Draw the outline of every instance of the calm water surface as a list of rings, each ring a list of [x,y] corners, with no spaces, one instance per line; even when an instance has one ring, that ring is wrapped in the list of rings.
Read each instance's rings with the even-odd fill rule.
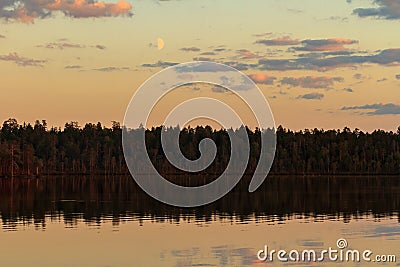
[[[400,177],[270,177],[259,191],[253,194],[246,193],[245,184],[239,186],[232,192],[216,203],[198,209],[180,209],[167,206],[153,200],[139,190],[130,177],[50,177],[37,179],[0,179],[0,205],[1,221],[0,244],[1,266],[75,266],[89,267],[114,266],[285,266],[400,266]],[[312,249],[318,251],[335,247],[338,238],[346,238],[349,248],[361,250],[370,249],[376,254],[393,254],[397,256],[397,263],[334,263],[327,261],[323,263],[302,263],[260,262],[256,253],[266,245],[271,249],[299,250]]]

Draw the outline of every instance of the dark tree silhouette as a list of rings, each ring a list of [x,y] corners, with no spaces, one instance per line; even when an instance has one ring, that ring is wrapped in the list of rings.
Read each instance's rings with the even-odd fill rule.
[[[76,122],[66,123],[64,129],[56,128],[48,129],[46,121],[36,121],[34,125],[24,123],[20,126],[15,119],[9,119],[3,123],[0,132],[0,177],[29,176],[62,174],[107,175],[128,173],[123,155],[121,143],[122,129],[118,122],[113,122],[111,128],[104,127],[99,123],[95,124],[89,123],[82,127]],[[292,131],[279,126],[277,130],[277,148],[271,174],[332,175],[345,174],[400,175],[400,126],[396,133],[377,130],[371,133],[365,133],[356,128],[352,131],[347,127],[342,130],[307,129],[300,131]],[[214,130],[210,126],[199,127],[182,129],[180,133],[180,146],[183,154],[190,159],[197,159],[200,155],[198,148],[199,142],[206,137],[213,139],[217,147],[217,156],[212,165],[198,174],[216,176],[223,172],[229,161],[230,153],[230,142],[227,130]],[[183,174],[167,161],[161,146],[161,136],[162,126],[146,130],[146,143],[149,156],[153,163],[160,172],[169,175]],[[250,159],[246,172],[250,175],[257,165],[260,149],[260,140],[264,131],[247,129],[251,151]],[[179,129],[169,128],[171,132]],[[136,164],[140,164],[139,158]]]

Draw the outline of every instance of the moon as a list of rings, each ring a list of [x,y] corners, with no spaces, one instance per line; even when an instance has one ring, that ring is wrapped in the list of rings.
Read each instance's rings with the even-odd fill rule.
[[[159,38],[157,40],[157,46],[158,50],[159,50],[163,49],[164,45],[164,43],[163,39]]]

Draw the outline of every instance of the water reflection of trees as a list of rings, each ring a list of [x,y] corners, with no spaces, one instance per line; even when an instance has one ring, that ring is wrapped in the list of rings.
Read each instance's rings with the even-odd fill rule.
[[[99,225],[105,221],[111,221],[116,225],[126,220],[151,221],[174,223],[179,223],[183,220],[204,223],[215,221],[244,222],[251,221],[280,221],[298,218],[308,218],[312,220],[341,220],[345,222],[370,215],[378,218],[390,216],[396,216],[400,219],[399,213],[400,201],[400,180],[396,177],[305,177],[283,176],[269,177],[264,183],[262,187],[252,194],[246,192],[250,177],[245,177],[233,191],[219,201],[206,206],[193,209],[183,209],[171,207],[154,200],[141,191],[130,177],[123,176],[109,177],[100,177],[80,176],[78,177],[62,177],[34,179],[0,179],[0,209],[3,225],[7,227],[33,223],[39,227],[44,227],[52,220],[62,219],[67,226],[73,226],[81,221]]]

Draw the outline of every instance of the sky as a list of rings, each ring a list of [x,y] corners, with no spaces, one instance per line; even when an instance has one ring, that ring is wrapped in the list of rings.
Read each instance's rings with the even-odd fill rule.
[[[400,2],[396,0],[255,0],[247,1],[215,0],[122,0],[118,1],[68,0],[0,0],[0,56],[1,90],[0,121],[15,117],[20,123],[46,119],[50,126],[62,126],[69,121],[78,121],[80,125],[90,122],[110,125],[112,121],[123,121],[126,109],[135,91],[149,78],[161,70],[174,64],[200,60],[223,63],[236,68],[246,74],[255,82],[269,102],[276,124],[295,130],[307,128],[341,129],[346,126],[367,131],[376,129],[395,130],[400,126],[400,35],[396,33],[400,27]],[[208,96],[229,101],[230,94],[223,90],[210,90]],[[182,99],[194,98],[199,91],[185,88],[180,92]],[[161,113],[172,106],[172,99]],[[163,48],[158,43],[159,39],[163,41]]]

